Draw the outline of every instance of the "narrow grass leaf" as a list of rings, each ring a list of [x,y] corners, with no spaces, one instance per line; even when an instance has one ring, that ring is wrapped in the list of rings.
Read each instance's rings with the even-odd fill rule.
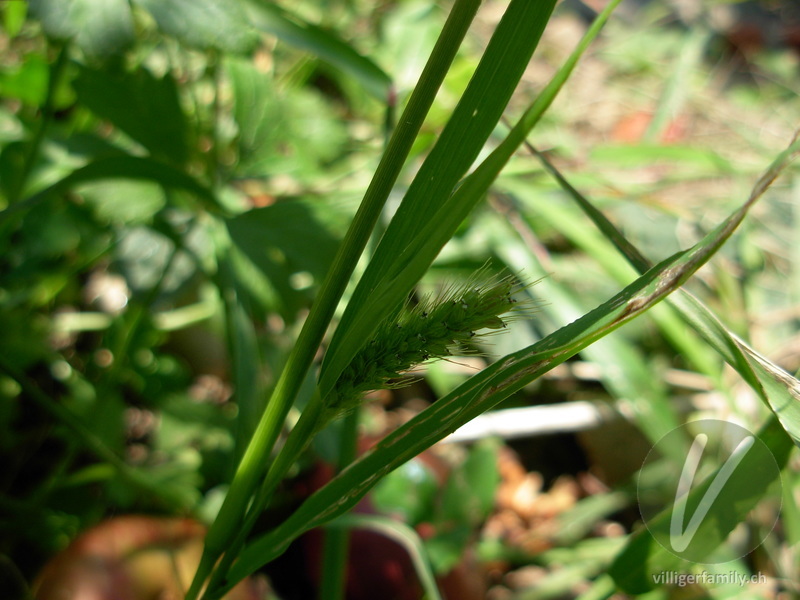
[[[197,598],[220,555],[226,551],[234,537],[246,535],[247,531],[237,530],[261,476],[269,467],[269,457],[285,418],[304,380],[354,268],[365,246],[441,84],[476,13],[481,0],[457,0],[386,149],[361,204],[329,270],[314,304],[245,453],[217,518],[209,529],[201,562],[186,597],[190,600]],[[261,511],[262,505],[256,504],[251,511]],[[269,489],[269,481],[265,481],[262,489]],[[304,441],[300,440],[296,447],[302,448]],[[313,422],[308,425],[313,432]],[[261,497],[262,504],[268,498]],[[227,567],[221,566],[221,574]],[[312,402],[311,408],[318,405]]]
[[[235,442],[237,459],[241,457],[262,412],[264,400],[260,383],[261,354],[253,321],[237,290],[235,272],[229,261],[224,257],[220,257],[220,286],[223,291],[223,296],[231,362],[231,371],[234,387],[234,400],[238,409],[236,438]]]
[[[685,290],[681,290],[668,300],[683,319],[695,329],[743,378],[773,411],[796,444],[800,445],[800,385],[796,379],[750,348],[734,334],[699,300]],[[542,154],[529,146],[530,150],[540,159],[545,167],[568,194],[583,210],[595,224],[640,273],[650,268],[650,262],[577,190],[566,179]],[[759,179],[751,192],[748,204],[756,202],[783,170],[800,152],[800,144],[796,134],[789,147],[778,156]],[[768,384],[773,390],[773,395],[768,394],[765,389]],[[782,387],[771,386],[776,382],[783,383]]]
[[[320,378],[321,395],[326,395],[339,375],[380,322],[400,304],[465,218],[483,197],[504,166],[553,101],[581,57],[620,1],[614,0],[600,14],[569,58],[496,150],[451,194],[464,166],[460,159],[441,158],[441,172],[429,173],[422,168],[415,181],[424,195],[416,197],[409,192],[398,210],[357,288],[331,343]],[[492,128],[501,117],[492,100],[483,98],[485,94],[495,97],[498,76],[508,85],[512,75],[518,80],[522,73],[517,71],[496,73],[487,58],[492,50],[505,60],[513,51],[519,60],[527,52],[528,60],[552,10],[552,3],[512,2],[506,12],[481,63],[462,100],[470,97],[463,111],[461,102],[451,121],[477,136],[480,132],[478,120],[492,119]],[[473,142],[454,133],[446,139],[447,127],[436,148],[457,144],[447,151],[459,154]],[[525,36],[533,36],[533,48],[511,45],[506,37],[520,34],[516,30],[521,23],[526,30]],[[471,99],[471,89],[476,97]]]
[[[768,426],[768,445],[780,464],[785,461],[791,446],[790,440],[800,446],[800,382],[749,347],[725,327],[707,307],[684,289],[668,300],[691,326],[732,365],[773,411],[777,419]],[[644,530],[634,536],[615,562],[610,572],[619,586],[628,593],[642,593],[655,587],[653,574],[680,569],[682,561],[659,546],[648,532]],[[535,152],[546,167],[568,193],[636,268],[641,271],[647,268],[649,263],[621,234],[618,230],[577,191],[566,180],[544,156]],[[724,541],[732,528],[745,519],[746,515],[761,499],[772,481],[752,479],[751,495],[740,503],[727,527],[698,533],[696,539],[707,540],[706,551],[711,552]],[[754,203],[800,150],[800,145],[795,139],[788,149],[781,153],[758,181],[747,203]],[[670,514],[666,513],[657,519],[662,525],[670,523]],[[779,422],[787,436],[773,431]],[[692,492],[699,497],[704,491],[703,487]],[[753,473],[762,471],[754,468]]]
[[[231,570],[227,585],[234,583],[281,554],[292,540],[305,531],[322,524],[352,508],[381,477],[477,416],[594,342],[641,314],[680,286],[716,252],[744,217],[753,202],[749,201],[691,249],[681,252],[657,265],[608,301],[582,317],[529,347],[505,357],[472,378],[388,436],[307,500],[277,528],[246,547]]]
[[[652,119],[644,135],[645,140],[651,142],[656,141],[665,131],[669,125],[671,120],[677,116],[685,103],[691,89],[691,79],[704,57],[704,51],[711,37],[711,30],[703,26],[698,19],[686,34],[673,70],[667,80]]]
[[[667,388],[661,377],[634,346],[622,336],[606,337],[584,350],[582,355],[599,367],[603,384],[611,395],[630,408],[637,423],[646,436],[654,443],[679,424],[676,413],[667,393]],[[510,268],[516,270],[523,270],[533,278],[542,278],[536,289],[537,296],[548,299],[540,309],[556,322],[567,322],[587,309],[586,302],[577,291],[562,283],[555,277],[546,277],[547,273],[533,252],[519,253],[519,241],[509,235],[510,223],[504,222],[488,234],[492,237],[492,245]],[[631,270],[625,263],[625,273],[629,282]],[[559,219],[558,224],[565,224],[566,219]],[[574,223],[566,226],[567,232]],[[513,219],[516,223],[522,219]]]

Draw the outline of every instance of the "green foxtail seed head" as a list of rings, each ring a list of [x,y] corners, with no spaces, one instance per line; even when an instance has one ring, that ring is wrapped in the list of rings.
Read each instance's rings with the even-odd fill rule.
[[[501,317],[511,311],[518,312],[518,306],[511,293],[518,289],[512,276],[479,282],[485,272],[482,268],[466,285],[452,287],[436,297],[427,297],[414,306],[406,305],[393,317],[384,322],[359,352],[339,378],[329,399],[324,422],[342,415],[356,407],[365,392],[378,389],[397,387],[402,376],[415,366],[431,360],[470,352],[469,344],[477,338],[506,327],[509,317]]]

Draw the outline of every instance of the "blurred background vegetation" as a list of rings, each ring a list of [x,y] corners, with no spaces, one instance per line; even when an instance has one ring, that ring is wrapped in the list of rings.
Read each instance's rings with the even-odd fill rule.
[[[399,107],[411,91],[445,19],[447,3],[413,0],[291,3],[133,0],[13,0],[0,3],[0,528],[0,586],[23,597],[41,567],[81,532],[106,518],[133,513],[211,519],[322,278],[373,172]],[[392,474],[374,491],[365,510],[399,517],[416,529],[449,598],[576,598],[608,564],[638,520],[633,479],[652,443],[689,416],[712,415],[754,425],[769,412],[729,368],[664,306],[592,347],[505,403],[503,407],[564,406],[556,432],[543,432],[532,416],[529,431],[512,440],[443,445]],[[657,261],[696,241],[746,198],[759,173],[786,144],[800,121],[800,11],[794,2],[655,1],[623,3],[539,127],[532,142],[650,258]],[[491,339],[479,355],[429,365],[405,388],[377,393],[362,417],[365,446],[496,358],[527,345],[589,310],[633,278],[634,272],[528,152],[514,158],[481,208],[464,223],[424,281],[422,293],[469,274],[487,262],[540,282],[529,290],[538,312]],[[770,190],[729,244],[688,286],[736,333],[792,374],[800,368],[800,181],[796,167]],[[800,525],[797,455],[786,478],[783,517],[768,541],[734,568],[769,574],[769,584],[746,590],[752,598],[798,593]],[[561,2],[507,112],[515,117],[574,48],[602,1]],[[504,5],[487,0],[429,116],[386,218],[461,95]],[[313,598],[319,545],[310,535],[287,553],[269,579],[280,598]],[[326,430],[298,466],[264,526],[322,483],[338,437]],[[353,541],[363,556],[387,557],[352,567],[365,583],[350,585],[350,598],[390,597],[374,587],[391,580],[387,563],[413,581],[408,559],[368,536]],[[744,590],[722,585],[681,590],[663,586],[649,597],[735,597]],[[605,422],[587,429],[570,421],[575,400],[607,410]],[[753,530],[769,522],[774,511],[753,517]]]

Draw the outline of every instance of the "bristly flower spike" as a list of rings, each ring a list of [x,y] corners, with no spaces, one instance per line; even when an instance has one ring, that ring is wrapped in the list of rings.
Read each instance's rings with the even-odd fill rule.
[[[486,279],[486,269],[481,269],[464,285],[451,286],[439,295],[425,297],[415,306],[406,305],[392,318],[383,323],[339,378],[329,399],[323,423],[340,416],[357,407],[364,393],[371,390],[397,387],[402,376],[414,367],[429,360],[443,358],[470,351],[468,343],[506,327],[507,322],[524,313],[525,303],[517,303],[511,294],[523,288],[513,276]]]

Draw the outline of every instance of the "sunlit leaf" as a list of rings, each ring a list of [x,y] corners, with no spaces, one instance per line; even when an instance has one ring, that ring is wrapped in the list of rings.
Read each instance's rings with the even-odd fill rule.
[[[45,32],[51,37],[62,40],[73,39],[86,55],[94,59],[103,59],[120,53],[134,42],[133,22],[130,5],[126,0],[30,0],[29,5],[30,14],[41,20]]]
[[[229,0],[225,2],[218,2],[214,0],[134,0],[137,4],[141,5],[151,13],[162,31],[177,38],[188,45],[203,49],[216,49],[233,53],[246,53],[254,48],[258,40],[258,36],[252,27],[239,0]]]

